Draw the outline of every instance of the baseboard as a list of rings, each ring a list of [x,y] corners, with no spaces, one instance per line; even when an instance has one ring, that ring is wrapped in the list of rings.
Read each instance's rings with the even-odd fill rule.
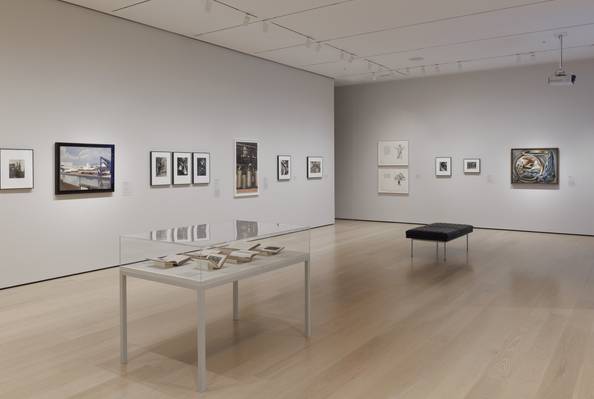
[[[594,234],[567,233],[561,232],[546,231],[532,230],[512,229],[477,226],[473,226],[475,229],[486,230],[504,231],[529,233],[540,234],[563,235],[569,236],[590,237],[594,237]],[[400,224],[415,225],[427,225],[427,223],[404,222],[396,221],[379,220],[369,219],[347,218],[335,218],[336,220],[357,221],[367,222],[386,223]]]

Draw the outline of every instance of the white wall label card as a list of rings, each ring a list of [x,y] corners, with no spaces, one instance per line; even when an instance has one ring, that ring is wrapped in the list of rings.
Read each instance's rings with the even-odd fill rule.
[[[378,144],[378,166],[408,166],[408,159],[409,145],[408,141],[380,141]]]
[[[408,169],[404,168],[382,168],[378,170],[378,192],[384,194],[409,194],[409,176]]]

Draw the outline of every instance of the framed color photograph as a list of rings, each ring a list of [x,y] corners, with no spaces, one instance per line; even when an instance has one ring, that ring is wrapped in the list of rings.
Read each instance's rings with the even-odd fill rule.
[[[34,154],[32,149],[0,149],[0,190],[29,189],[34,189]]]
[[[210,153],[193,153],[193,184],[210,184]]]
[[[307,157],[307,179],[321,179],[323,176],[323,157]]]
[[[172,181],[171,164],[172,166],[172,156],[171,152],[158,152],[150,152],[151,186],[169,186]]]
[[[114,183],[115,179],[114,173],[115,169],[115,146],[107,144],[55,143],[55,195],[89,193],[114,192],[115,187]]]
[[[475,159],[464,159],[463,162],[463,170],[465,174],[480,174],[481,172],[481,160],[477,158],[473,158]]]
[[[441,177],[451,177],[452,175],[452,158],[450,157],[437,157],[435,160],[435,172],[436,176]]]
[[[255,196],[259,195],[259,186],[258,163],[259,154],[258,151],[258,142],[247,140],[235,140],[235,162],[234,169],[235,173],[234,188],[235,197],[251,196]]]
[[[188,185],[192,183],[192,154],[183,152],[174,152],[173,155],[172,169],[173,175],[173,185]]]
[[[287,181],[291,179],[291,156],[285,155],[278,155],[277,158],[277,181]]]
[[[378,166],[408,166],[408,159],[409,145],[408,141],[380,141],[378,144]]]
[[[559,184],[559,148],[532,148],[528,149],[511,149],[511,184],[517,184],[548,185],[555,185]]]
[[[378,171],[378,193],[387,194],[409,194],[409,174],[407,168],[380,168]]]

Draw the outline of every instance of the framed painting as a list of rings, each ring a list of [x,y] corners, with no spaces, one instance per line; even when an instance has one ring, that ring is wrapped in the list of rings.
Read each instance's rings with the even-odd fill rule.
[[[0,149],[0,190],[34,189],[34,154],[32,149]]]
[[[517,184],[550,185],[555,185],[559,184],[559,148],[530,148],[526,149],[511,149],[511,184]]]
[[[55,195],[90,193],[114,192],[115,186],[115,146],[110,144],[96,144],[62,143],[55,143]]]
[[[172,181],[171,164],[172,166],[172,156],[171,152],[159,152],[155,151],[150,153],[150,162],[151,178],[150,182],[151,186],[169,186]]]
[[[201,153],[193,153],[193,184],[210,184],[210,153],[199,152]]]
[[[408,166],[409,141],[380,141],[378,144],[378,166]]]
[[[287,181],[291,179],[291,156],[285,155],[278,155],[277,158],[277,181]]]
[[[255,196],[259,195],[259,174],[258,170],[259,146],[257,141],[247,140],[235,140],[235,162],[234,169],[235,173],[234,184],[234,193],[235,197]]]
[[[409,174],[407,168],[380,168],[378,171],[378,193],[385,194],[409,194]]]
[[[451,177],[452,175],[452,158],[450,157],[437,157],[435,160],[435,175],[439,177]]]
[[[192,183],[192,154],[184,152],[173,152],[173,162],[172,166],[173,178],[173,185],[188,185]]]
[[[321,179],[323,176],[323,157],[307,157],[307,179]]]
[[[481,160],[477,158],[472,158],[474,159],[464,159],[463,162],[463,170],[465,174],[480,174],[481,172]]]

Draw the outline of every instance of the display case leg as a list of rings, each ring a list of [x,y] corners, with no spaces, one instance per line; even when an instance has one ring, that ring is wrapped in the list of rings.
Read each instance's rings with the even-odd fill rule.
[[[310,263],[309,258],[305,261],[305,332],[305,336],[310,338],[311,334],[311,308],[310,299],[311,295],[310,284]]]
[[[238,287],[239,282],[234,280],[233,285],[233,320],[235,321],[239,321],[239,285]]]
[[[120,271],[120,335],[121,363],[123,364],[127,363],[128,359],[127,342],[127,276]]]
[[[206,357],[206,312],[205,289],[198,289],[197,292],[197,392],[205,392],[207,389],[207,380]]]

